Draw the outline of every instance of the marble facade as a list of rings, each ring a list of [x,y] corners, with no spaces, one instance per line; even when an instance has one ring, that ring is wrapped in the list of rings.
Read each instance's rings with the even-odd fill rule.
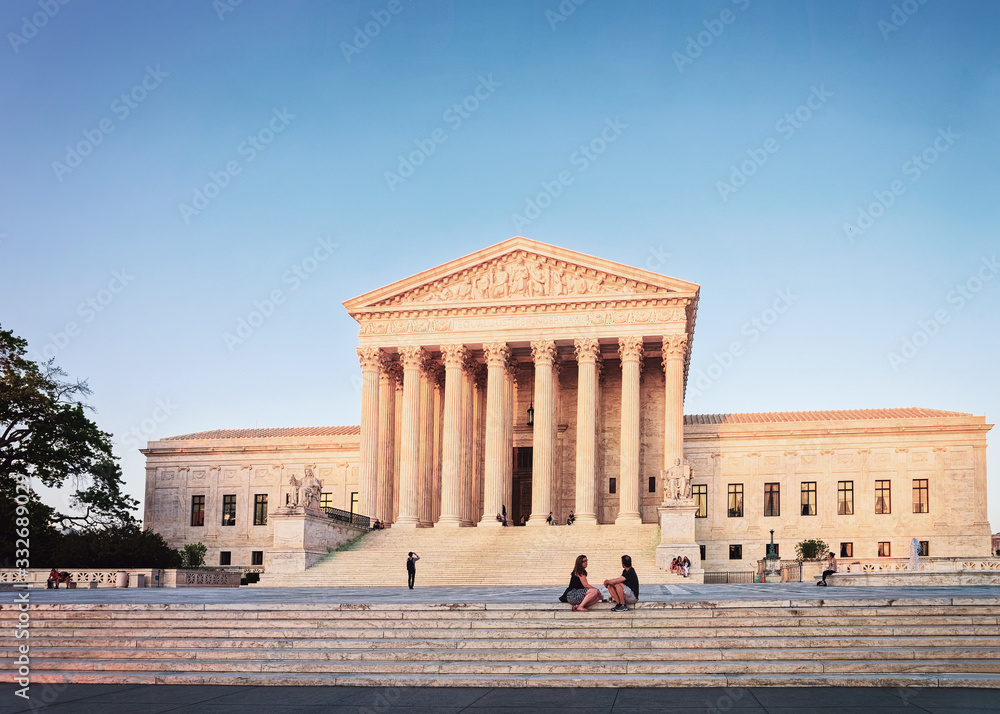
[[[823,538],[833,547],[848,541],[863,558],[882,541],[931,540],[934,555],[986,555],[990,546],[985,494],[985,418],[932,410],[876,410],[821,413],[684,416],[684,395],[700,289],[698,285],[517,237],[343,303],[359,325],[361,427],[318,427],[314,430],[274,430],[242,440],[225,431],[150,442],[147,450],[146,522],[176,545],[203,540],[213,554],[225,547],[240,552],[270,548],[266,527],[225,528],[206,510],[206,526],[187,526],[191,498],[200,489],[217,512],[224,492],[236,496],[238,517],[246,524],[257,485],[279,506],[289,476],[312,464],[333,507],[368,515],[399,528],[499,527],[495,515],[505,508],[511,521],[543,526],[550,510],[562,523],[572,508],[578,525],[659,523],[664,502],[664,470],[679,458],[691,464],[695,499],[694,538],[705,550],[706,568],[743,569],[730,560],[730,545],[740,544],[745,562],[759,558],[772,527],[784,558],[794,557],[794,543],[806,538]],[[931,507],[928,513],[909,513],[913,480],[928,480]],[[852,482],[853,514],[837,513],[838,482]],[[888,513],[874,514],[875,482],[883,495],[888,481],[894,503]],[[730,515],[727,501],[731,483],[741,485],[743,515]],[[765,486],[783,499],[777,514],[764,516]],[[802,515],[803,484],[811,484],[815,515]],[[694,547],[685,525],[684,547]]]

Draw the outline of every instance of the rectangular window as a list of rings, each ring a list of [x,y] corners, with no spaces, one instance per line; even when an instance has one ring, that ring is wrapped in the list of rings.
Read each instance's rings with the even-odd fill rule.
[[[706,558],[706,545],[699,545],[700,555],[700,560],[704,561]]]
[[[656,493],[656,478],[652,476],[648,478],[648,493]]]
[[[849,542],[844,542],[840,544],[840,557],[844,558],[848,558],[853,557],[853,543]]]
[[[351,501],[350,512],[352,515],[358,512],[358,492],[351,492]]]
[[[875,485],[875,514],[891,514],[891,480],[876,480]]]
[[[609,477],[609,494],[616,494],[616,477]]]
[[[913,479],[913,513],[929,513],[928,479]]]
[[[692,485],[692,494],[697,510],[695,516],[697,518],[707,518],[708,504],[708,486],[704,484]]]
[[[236,526],[236,495],[223,495],[223,501],[222,526]]]
[[[254,499],[254,517],[253,524],[256,526],[262,526],[267,525],[267,506],[268,498],[267,494],[255,494]]]
[[[891,551],[890,542],[878,542],[878,557],[891,557]]]
[[[728,517],[743,517],[743,484],[728,484]]]
[[[853,489],[853,481],[838,481],[838,515],[853,515],[854,508]]]
[[[766,483],[764,494],[764,516],[780,516],[780,484],[776,483]]]
[[[263,565],[263,551],[252,551],[251,556],[251,565],[258,566]]]
[[[220,566],[227,566],[231,565],[231,551],[220,551]]]
[[[729,560],[742,560],[742,545],[741,544],[737,545],[729,545]]]
[[[205,508],[205,495],[196,495],[192,496],[191,515],[190,526],[204,526]]]
[[[332,493],[321,493],[320,498],[320,508],[324,509],[333,507],[332,500]]]
[[[801,482],[801,515],[806,516],[813,516],[817,515],[817,486],[816,482]]]
[[[929,541],[923,540],[925,541],[919,541],[919,555],[922,557],[929,557]]]

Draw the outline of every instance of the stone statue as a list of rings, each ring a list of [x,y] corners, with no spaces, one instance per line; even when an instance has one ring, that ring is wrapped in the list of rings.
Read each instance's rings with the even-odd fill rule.
[[[911,570],[916,571],[918,568],[920,551],[921,551],[919,540],[917,538],[913,538],[911,542],[910,555],[910,562],[909,566]]]
[[[304,470],[304,475],[300,483],[303,490],[301,506],[302,505],[307,509],[319,509],[322,490],[322,482],[315,476],[311,467],[306,466]]]
[[[297,479],[293,473],[290,477],[290,481],[291,491],[289,495],[290,498],[286,500],[287,505],[294,507],[299,506],[301,502],[303,493],[303,485],[302,480]]]
[[[691,469],[688,460],[684,458],[683,465],[681,459],[677,458],[674,465],[663,472],[664,482],[664,501],[670,500],[691,499]]]

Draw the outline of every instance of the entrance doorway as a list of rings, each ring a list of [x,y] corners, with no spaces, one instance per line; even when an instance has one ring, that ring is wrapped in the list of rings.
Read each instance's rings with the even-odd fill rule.
[[[531,514],[532,472],[532,447],[514,447],[513,452],[512,514],[513,525],[519,525],[522,515],[526,522]]]

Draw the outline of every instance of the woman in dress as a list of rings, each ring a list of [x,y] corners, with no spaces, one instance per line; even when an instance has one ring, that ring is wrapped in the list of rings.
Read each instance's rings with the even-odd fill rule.
[[[588,612],[587,607],[601,600],[601,594],[599,590],[588,584],[586,567],[589,559],[584,555],[580,555],[576,559],[568,588],[564,594],[566,601],[572,605],[573,612]]]

